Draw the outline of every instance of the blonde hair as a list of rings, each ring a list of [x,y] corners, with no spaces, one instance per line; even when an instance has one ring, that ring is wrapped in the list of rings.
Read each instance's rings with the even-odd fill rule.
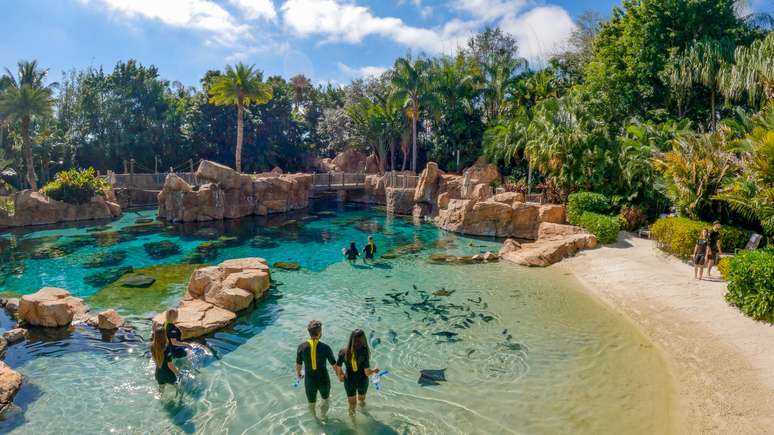
[[[159,324],[154,323],[151,344],[151,351],[152,357],[158,369],[161,368],[164,363],[164,353],[167,347],[168,343],[164,326]]]

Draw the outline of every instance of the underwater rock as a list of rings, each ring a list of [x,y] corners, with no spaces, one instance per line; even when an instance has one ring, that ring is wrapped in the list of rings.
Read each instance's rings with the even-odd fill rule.
[[[57,327],[69,325],[75,319],[79,318],[88,312],[88,308],[82,299],[71,296],[69,292],[63,289],[50,287],[46,287],[33,294],[22,296],[19,307],[18,316],[22,321],[34,326]]]
[[[421,369],[420,372],[420,376],[418,380],[418,384],[422,386],[431,386],[440,385],[439,382],[443,382],[447,381],[445,374],[445,369]]]
[[[128,274],[122,279],[105,286],[97,292],[87,298],[89,304],[100,309],[116,308],[125,314],[142,315],[158,311],[167,307],[172,301],[177,300],[185,293],[187,283],[192,272],[202,264],[163,264],[139,269]],[[151,277],[155,280],[153,284],[144,288],[125,287],[122,282],[136,275],[142,275]]]
[[[383,254],[382,258],[388,259],[392,259],[400,257],[406,255],[415,254],[420,252],[424,249],[424,245],[419,242],[414,243],[401,245],[390,250]]]
[[[123,262],[127,256],[127,252],[118,250],[120,251],[114,251],[102,253],[98,253],[92,256],[83,263],[83,266],[87,268],[96,268],[112,266],[116,266]]]
[[[125,278],[121,280],[120,284],[124,287],[137,288],[146,288],[151,286],[156,280],[151,276],[146,275],[141,273],[137,273]]]
[[[154,219],[152,218],[137,218],[134,223],[137,224],[146,224],[154,222]]]
[[[22,384],[22,375],[12,369],[2,361],[0,361],[0,417],[11,404],[17,392],[20,388]]]
[[[273,267],[280,269],[294,271],[300,270],[300,265],[296,262],[285,261],[283,262],[274,262]]]
[[[93,238],[94,236],[95,244],[99,247],[108,248],[120,243],[128,242],[136,239],[136,236],[132,234],[119,232],[120,231],[105,231],[103,232],[97,232],[92,234]]]
[[[97,327],[102,330],[114,330],[123,327],[125,323],[125,321],[118,313],[115,309],[110,309],[100,312],[97,316]]]
[[[176,244],[168,240],[165,240],[157,242],[150,242],[143,245],[144,248],[149,257],[156,259],[163,259],[180,253],[181,251],[180,247]]]
[[[250,245],[255,248],[262,249],[271,249],[279,247],[280,245],[279,243],[267,237],[263,236],[256,236],[251,240]]]
[[[219,237],[219,233],[217,229],[213,228],[202,228],[194,232],[193,236],[197,238],[210,239],[215,239]]]
[[[89,233],[99,232],[103,232],[111,230],[112,227],[109,225],[102,225],[104,226],[99,226],[86,229],[86,232]]]
[[[158,221],[154,221],[149,223],[143,224],[137,224],[124,227],[117,231],[120,233],[129,236],[137,236],[153,234],[157,233],[161,231],[165,228],[165,223]]]
[[[204,262],[215,259],[218,255],[221,244],[217,241],[207,241],[209,242],[204,242],[198,245],[195,250],[195,253],[198,254],[201,259],[206,260],[202,262]]]
[[[121,267],[113,268],[87,276],[83,279],[86,284],[96,287],[103,287],[120,279],[124,275],[133,271],[132,266],[125,266]]]

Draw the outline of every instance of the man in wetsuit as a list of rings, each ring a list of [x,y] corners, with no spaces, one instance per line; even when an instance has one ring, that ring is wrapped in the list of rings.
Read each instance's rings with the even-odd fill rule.
[[[708,243],[710,253],[709,258],[706,260],[707,264],[707,277],[711,276],[712,267],[718,263],[722,254],[722,249],[720,239],[720,233],[721,225],[719,221],[714,221],[712,230],[709,232]]]
[[[364,257],[364,261],[367,260],[373,259],[377,249],[376,247],[372,236],[368,236],[368,242],[364,248],[363,249]]]
[[[179,328],[174,324],[178,319],[178,312],[175,308],[167,310],[166,315],[166,321],[164,327],[166,336],[169,343],[170,351],[174,358],[182,358],[186,357],[186,349],[192,346],[188,343],[182,341],[182,334]]]
[[[317,393],[319,392],[322,399],[321,410],[321,416],[324,420],[329,406],[328,402],[331,385],[326,362],[333,366],[338,371],[335,358],[331,348],[327,344],[320,342],[322,331],[322,322],[313,319],[308,325],[309,339],[298,346],[296,361],[296,374],[298,378],[304,377],[305,392],[312,414],[317,417],[316,409]],[[302,374],[302,367],[305,373]]]

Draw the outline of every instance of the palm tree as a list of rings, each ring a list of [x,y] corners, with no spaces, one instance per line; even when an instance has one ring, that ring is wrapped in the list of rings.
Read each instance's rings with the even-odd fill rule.
[[[22,153],[26,168],[26,178],[31,189],[37,190],[37,177],[35,172],[31,141],[31,132],[32,122],[39,118],[51,116],[53,101],[52,97],[54,84],[44,85],[48,70],[38,68],[37,61],[19,61],[18,66],[17,77],[8,68],[4,77],[8,87],[0,96],[0,113],[7,122],[19,122],[22,142]]]
[[[399,58],[394,65],[395,72],[390,79],[394,89],[391,98],[402,106],[411,122],[412,128],[412,162],[411,169],[415,174],[417,169],[417,124],[422,109],[433,111],[438,105],[437,97],[433,91],[430,76],[430,62],[420,57],[412,62],[410,58]]]
[[[387,146],[394,143],[396,138],[400,136],[403,125],[401,108],[395,100],[383,95],[376,94],[371,98],[363,98],[357,103],[347,108],[347,113],[352,122],[355,134],[361,137],[365,143],[374,144],[374,150],[379,160],[379,167],[382,174],[386,171]]]
[[[226,73],[215,78],[209,90],[210,103],[217,105],[235,105],[237,110],[237,131],[235,165],[236,171],[241,172],[241,159],[243,143],[244,113],[246,106],[253,104],[264,104],[270,101],[273,96],[271,85],[262,82],[262,73],[254,68],[254,65],[249,66],[239,63],[234,66],[226,66]]]
[[[728,98],[737,100],[746,94],[750,104],[755,105],[762,100],[767,101],[774,99],[774,59],[774,32],[769,32],[765,38],[754,42],[748,46],[740,46],[736,48],[734,55],[734,64],[724,69],[721,75],[722,92]]]
[[[292,76],[289,81],[293,89],[293,99],[296,112],[300,110],[301,103],[303,102],[306,91],[311,88],[311,80],[302,74]]]

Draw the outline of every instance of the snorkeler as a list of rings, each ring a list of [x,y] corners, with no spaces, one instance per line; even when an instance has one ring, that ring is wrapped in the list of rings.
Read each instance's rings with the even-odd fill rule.
[[[359,255],[358,249],[357,248],[355,244],[355,242],[351,242],[349,248],[343,250],[343,253],[347,260],[351,261],[355,261]]]
[[[331,387],[326,361],[332,365],[338,374],[339,371],[332,350],[327,344],[320,342],[322,331],[322,322],[313,319],[308,325],[309,339],[298,346],[295,366],[297,378],[304,378],[305,392],[312,414],[317,417],[316,409],[317,393],[319,392],[322,399],[321,410],[323,420],[327,413],[329,405],[328,401]],[[305,372],[302,374],[302,367]]]
[[[360,329],[355,329],[351,334],[349,338],[347,347],[343,349],[339,352],[337,364],[338,368],[337,372],[339,380],[343,382],[347,396],[350,415],[354,415],[357,402],[359,400],[361,408],[365,406],[365,400],[369,382],[369,376],[375,373],[380,373],[378,368],[370,369],[370,351],[365,333]],[[347,370],[341,370],[343,366]]]
[[[368,242],[364,248],[363,249],[364,257],[364,261],[366,260],[373,259],[377,249],[372,236],[368,236]]]
[[[153,360],[156,365],[155,378],[160,385],[171,384],[176,384],[177,382],[179,371],[175,366],[173,362],[173,354],[172,347],[168,341],[166,332],[162,325],[154,324],[153,333],[151,343],[151,352]]]
[[[175,358],[182,358],[186,357],[186,348],[192,348],[191,344],[182,341],[182,334],[179,328],[174,324],[178,318],[178,311],[173,308],[168,310],[167,309],[164,326],[164,330],[171,349],[172,355]]]

